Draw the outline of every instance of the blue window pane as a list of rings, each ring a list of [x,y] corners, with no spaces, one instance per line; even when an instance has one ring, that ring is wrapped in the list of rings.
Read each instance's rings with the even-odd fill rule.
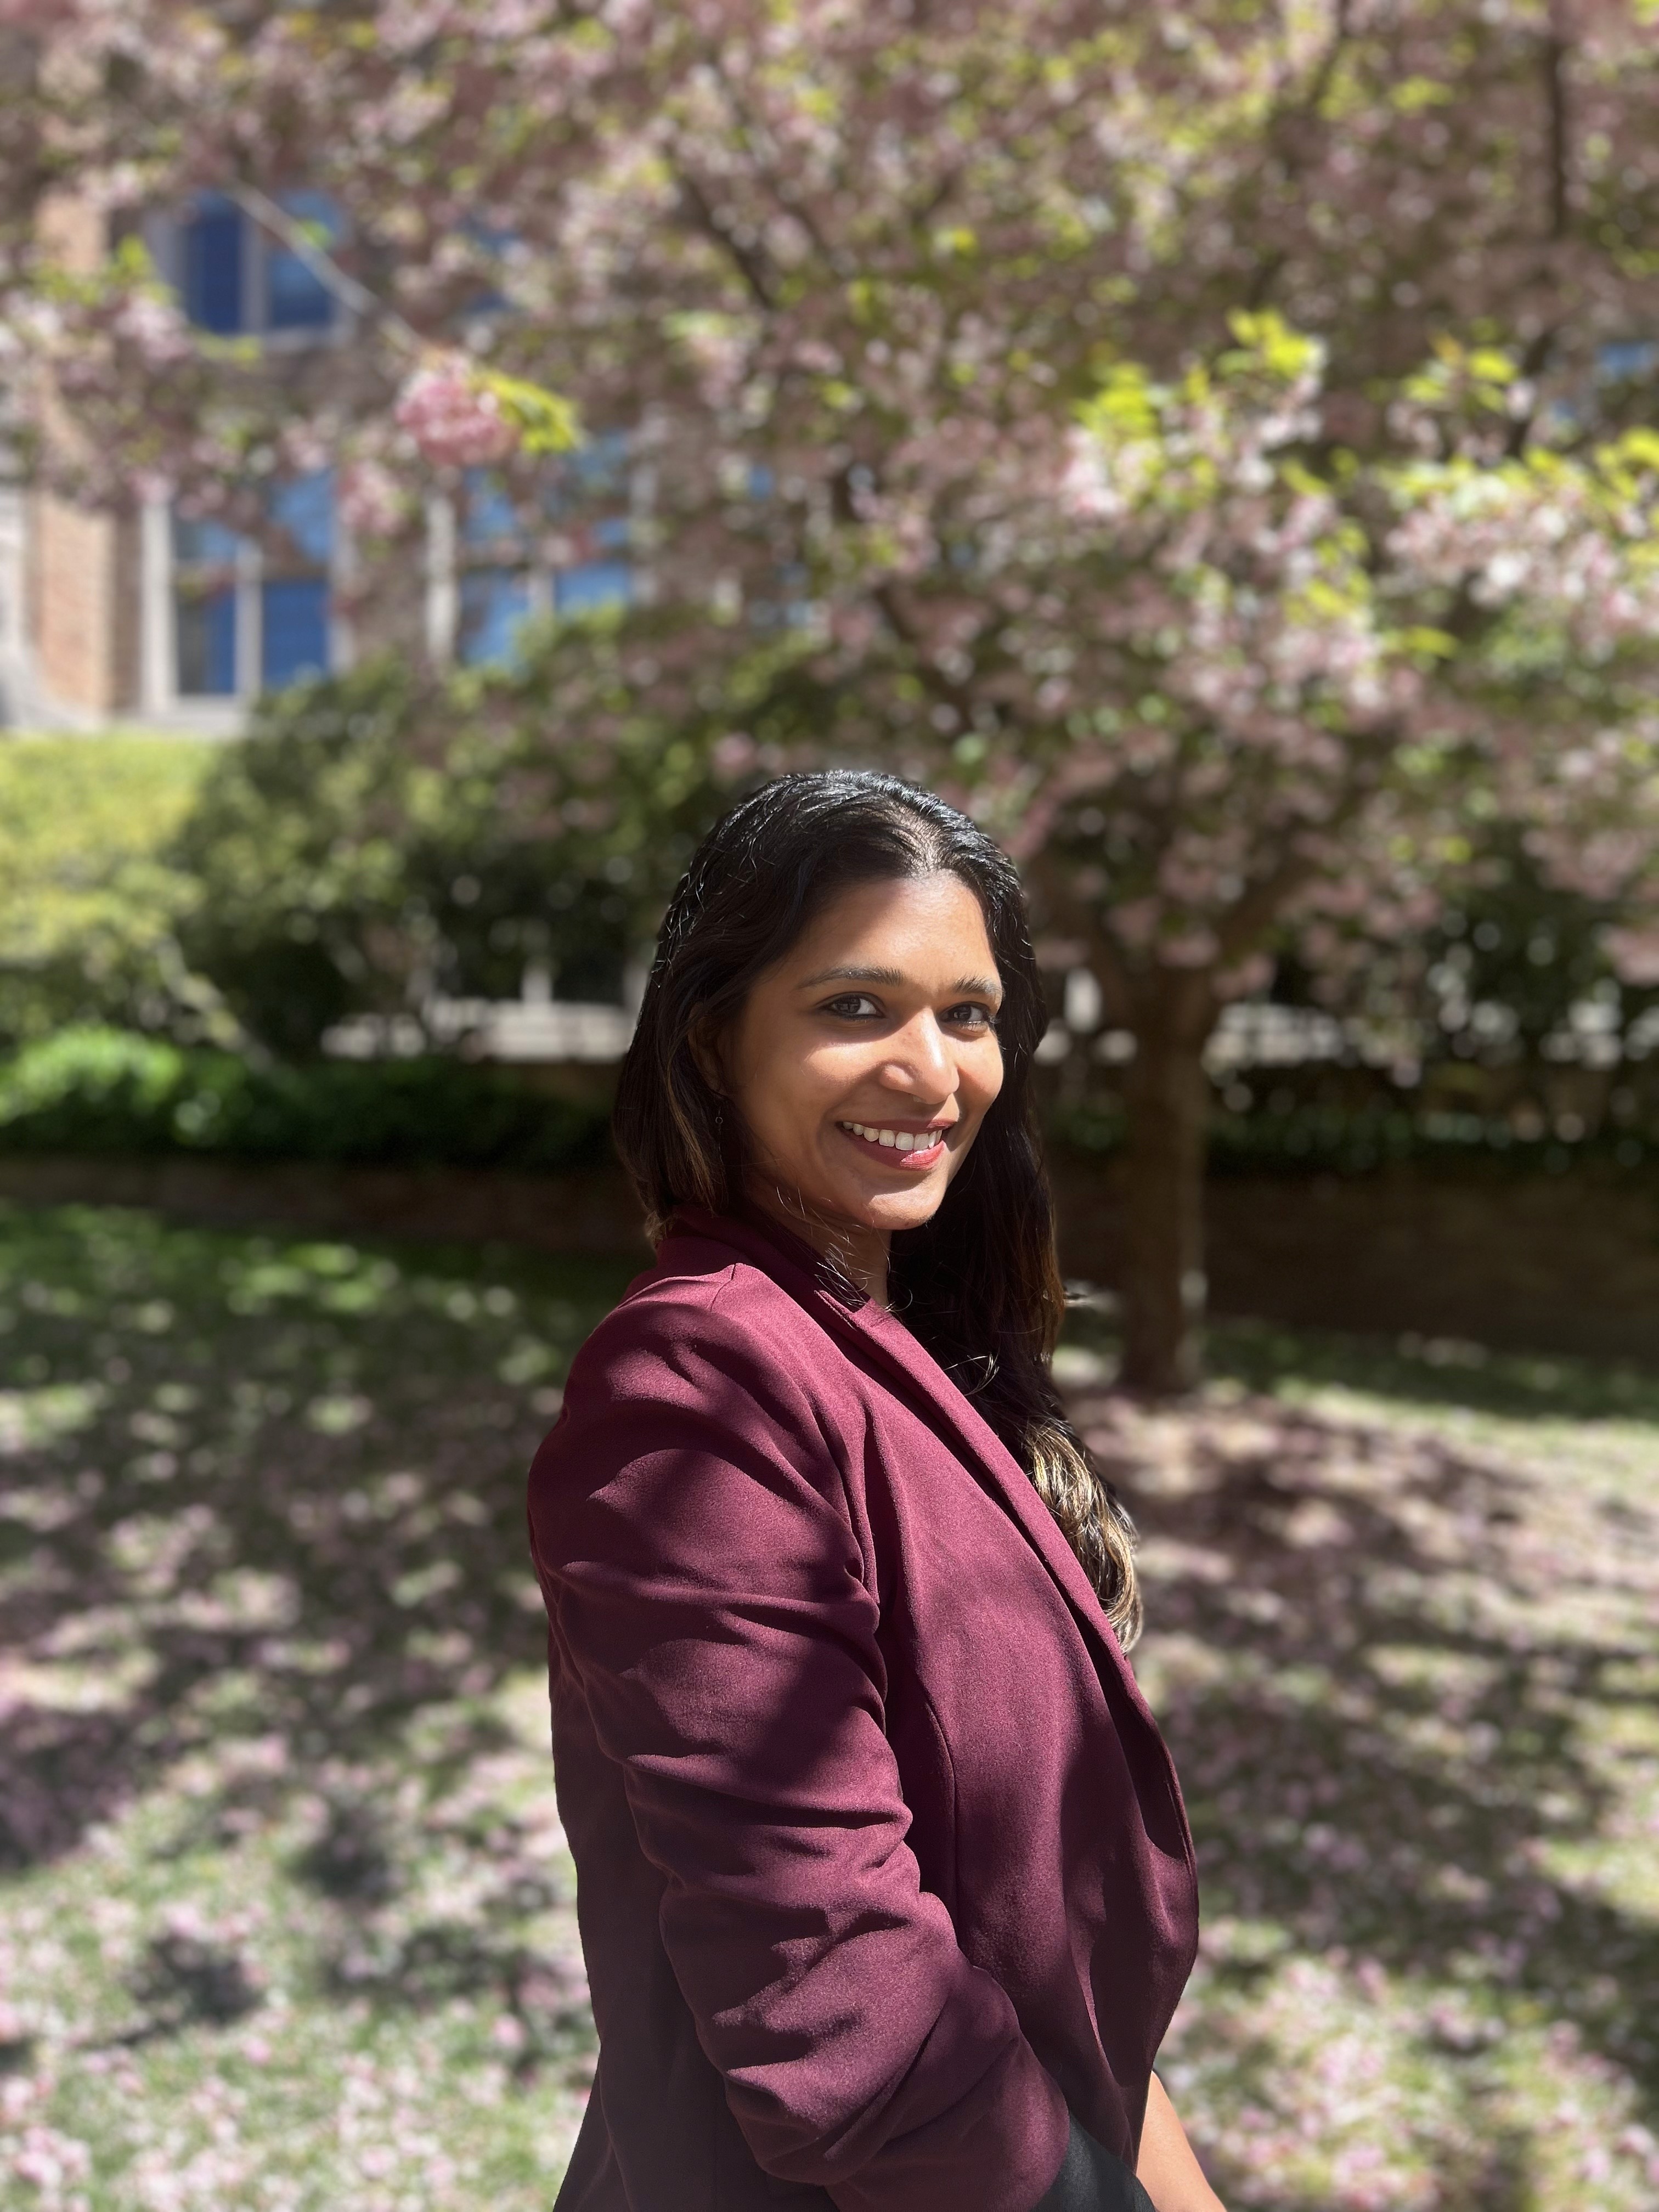
[[[264,263],[266,325],[273,330],[325,328],[331,322],[334,308],[333,297],[302,258],[270,236],[267,238]],[[278,196],[284,211],[321,235],[318,242],[329,246],[338,235],[341,228],[337,209],[325,193],[296,190]]]
[[[325,673],[328,662],[328,596],[326,582],[319,578],[273,580],[262,586],[262,632],[261,681],[265,689],[276,689],[303,678]]]
[[[1629,340],[1607,343],[1601,347],[1597,358],[1600,374],[1609,382],[1632,380],[1651,374],[1659,357],[1659,347],[1650,341]]]
[[[333,473],[325,468],[271,487],[267,498],[268,511],[273,522],[285,532],[293,548],[303,559],[325,567],[331,556],[333,534]]]
[[[518,635],[531,610],[527,579],[521,572],[503,568],[483,568],[465,572],[460,581],[459,656],[464,665],[511,664],[516,656]]]
[[[184,297],[186,316],[197,325],[214,333],[232,334],[243,330],[243,279],[245,235],[243,216],[234,204],[216,194],[204,197],[184,229]]]
[[[221,522],[210,518],[191,518],[174,513],[173,522],[173,546],[175,561],[184,565],[224,566],[234,562],[240,542],[237,535]]]
[[[199,597],[181,593],[175,598],[175,628],[178,691],[182,696],[218,696],[233,695],[235,690],[235,598],[233,590],[227,589]]]
[[[507,251],[515,244],[517,235],[511,228],[473,218],[462,224],[463,234],[487,261],[500,268]],[[498,312],[508,305],[506,293],[492,281],[468,299],[465,312],[480,314]]]
[[[588,441],[574,451],[562,456],[545,493],[545,506],[550,515],[559,518],[605,501],[614,503],[626,498],[628,488],[629,440],[625,432],[605,432]]]
[[[561,573],[555,578],[554,601],[556,611],[564,616],[584,613],[607,607],[628,605],[632,598],[633,579],[630,563],[612,561],[585,563]]]
[[[569,457],[573,474],[583,491],[590,495],[621,489],[625,484],[629,444],[626,432],[609,430],[587,441]]]
[[[496,544],[504,539],[517,541],[524,536],[524,526],[511,497],[490,471],[481,468],[469,468],[464,474],[465,510],[461,532],[465,542],[473,544]]]

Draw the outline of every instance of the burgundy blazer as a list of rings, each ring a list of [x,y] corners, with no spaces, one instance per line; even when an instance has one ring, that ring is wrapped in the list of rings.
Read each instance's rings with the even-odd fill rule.
[[[845,2212],[1031,2212],[1061,2167],[1070,2120],[1133,2165],[1152,2062],[1195,1955],[1197,1910],[1191,1838],[1170,1759],[1086,1577],[1018,1463],[901,1321],[849,1291],[787,1232],[689,1210],[572,1366],[560,1420],[536,1457],[529,1484],[532,1547],[548,1611],[556,1796],[578,1872],[578,1911],[600,2045],[597,2075],[558,2212],[739,2212],[833,2204]]]

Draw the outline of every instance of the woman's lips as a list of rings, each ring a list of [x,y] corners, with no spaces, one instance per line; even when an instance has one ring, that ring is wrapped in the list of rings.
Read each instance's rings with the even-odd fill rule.
[[[944,1132],[927,1131],[931,1141],[916,1149],[903,1152],[896,1146],[883,1146],[878,1140],[860,1134],[845,1123],[836,1124],[842,1135],[862,1152],[886,1166],[905,1172],[925,1172],[942,1158],[947,1146]]]

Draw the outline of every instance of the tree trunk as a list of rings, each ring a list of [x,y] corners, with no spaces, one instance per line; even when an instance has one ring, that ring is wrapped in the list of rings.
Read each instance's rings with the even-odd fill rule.
[[[1209,1086],[1201,1058],[1208,1023],[1172,1021],[1163,1015],[1138,1025],[1136,1054],[1127,1073],[1126,1215],[1122,1280],[1126,1328],[1121,1382],[1127,1389],[1151,1396],[1173,1396],[1195,1387],[1200,1375],[1205,1288],[1203,1248],[1203,1180]]]

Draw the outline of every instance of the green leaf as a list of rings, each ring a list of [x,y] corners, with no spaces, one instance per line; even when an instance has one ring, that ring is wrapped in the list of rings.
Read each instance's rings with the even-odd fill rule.
[[[1239,368],[1259,364],[1276,377],[1292,382],[1318,363],[1323,350],[1319,341],[1295,331],[1273,310],[1255,313],[1237,309],[1228,318],[1229,327],[1241,349],[1241,355],[1224,356],[1223,367]]]
[[[1452,88],[1437,80],[1421,76],[1414,76],[1403,80],[1390,89],[1389,104],[1402,113],[1416,113],[1430,107],[1449,104],[1455,99]]]
[[[1518,376],[1518,367],[1510,355],[1498,349],[1482,348],[1469,353],[1465,365],[1469,374],[1479,379],[1505,386]]]
[[[571,451],[580,441],[578,414],[570,402],[545,386],[481,365],[473,371],[477,385],[494,397],[503,417],[518,431],[524,452],[532,455]]]
[[[1659,430],[1639,426],[1626,431],[1609,450],[1609,458],[1614,462],[1640,469],[1659,470]]]

